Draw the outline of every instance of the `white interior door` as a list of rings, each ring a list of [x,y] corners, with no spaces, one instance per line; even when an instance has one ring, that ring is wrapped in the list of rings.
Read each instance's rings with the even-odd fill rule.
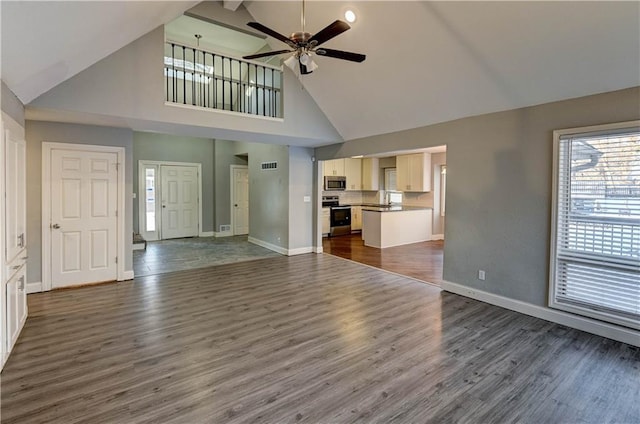
[[[117,280],[117,223],[118,203],[117,199],[118,179],[118,155],[114,153],[74,150],[52,149],[51,157],[51,281],[54,288],[81,284]]]
[[[199,228],[198,215],[198,168],[194,166],[161,165],[160,169],[161,177],[161,198],[162,208],[161,233],[162,239],[189,237],[197,236]]]
[[[249,183],[248,170],[247,168],[233,168],[233,228],[233,234],[238,235],[249,234],[249,191],[248,187]]]

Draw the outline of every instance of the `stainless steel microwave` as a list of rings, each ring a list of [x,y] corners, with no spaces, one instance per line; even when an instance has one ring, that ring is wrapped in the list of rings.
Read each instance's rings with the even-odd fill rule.
[[[324,191],[337,191],[346,189],[346,176],[324,176]]]

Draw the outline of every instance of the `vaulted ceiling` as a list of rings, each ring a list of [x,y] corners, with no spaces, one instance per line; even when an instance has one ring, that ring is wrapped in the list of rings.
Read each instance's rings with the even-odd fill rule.
[[[342,19],[347,7],[355,10],[358,18],[350,30],[326,43],[325,47],[367,54],[366,61],[359,64],[323,57],[314,58],[320,68],[312,74],[301,77],[302,84],[345,140],[418,127],[465,117],[621,89],[640,85],[640,2],[500,2],[306,1],[306,30],[314,33],[336,19]],[[56,85],[158,26],[180,15],[196,3],[191,1],[159,2],[152,1],[128,2],[20,2],[2,1],[2,79],[25,104]],[[285,35],[300,29],[300,2],[246,1],[242,4],[257,21]],[[269,37],[267,42],[275,49],[287,48],[281,42]]]

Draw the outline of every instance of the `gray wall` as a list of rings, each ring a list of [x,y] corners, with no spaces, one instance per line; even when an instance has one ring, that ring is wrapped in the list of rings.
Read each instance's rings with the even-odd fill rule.
[[[289,249],[307,248],[313,246],[313,206],[312,202],[304,202],[304,197],[307,196],[312,199],[312,195],[314,164],[312,160],[313,156],[313,149],[297,147],[289,147],[289,239],[288,243]]]
[[[138,194],[138,161],[142,160],[198,163],[202,164],[202,231],[209,232],[214,230],[214,141],[210,139],[174,136],[165,134],[134,132],[133,137],[133,157],[134,161],[133,168],[133,192]],[[137,233],[139,225],[138,201],[136,200],[133,206],[133,228]]]
[[[249,146],[249,202],[250,206],[249,229],[250,237],[287,249],[289,241],[289,155],[287,146],[272,145],[255,143]],[[278,161],[278,168],[274,170],[261,170],[261,162]]]
[[[248,166],[248,162],[246,158],[237,156],[240,154],[248,154],[248,149],[249,143],[236,142],[225,140],[215,140],[214,145],[214,190],[215,198],[214,231],[220,232],[220,225],[231,225],[231,197],[230,186],[231,182],[230,165],[243,165]],[[252,209],[250,204],[250,211]]]
[[[640,86],[629,89],[509,111],[467,118],[440,124],[350,141],[343,144],[316,149],[316,155],[320,160],[397,150],[447,145],[447,222],[445,233],[444,279],[453,282],[541,306],[546,306],[548,278],[551,208],[552,130],[635,120],[640,119]],[[486,270],[486,281],[476,280],[478,268]]]
[[[300,84],[295,75],[285,67],[283,99],[285,120],[248,117],[244,114],[219,113],[201,108],[193,108],[165,105],[165,84],[162,69],[164,53],[164,27],[158,28],[100,61],[32,101],[29,106],[44,110],[63,110],[65,115],[93,119],[97,116],[109,117],[114,122],[125,122],[138,130],[198,137],[284,144],[289,141],[313,140],[313,145],[331,143],[342,140],[340,136],[321,111],[306,90],[301,89]]]
[[[24,106],[21,102],[10,89],[6,85],[3,80],[1,83],[1,110],[6,113],[19,124],[23,127],[25,126],[25,119]]]
[[[131,235],[133,230],[132,222],[133,192],[133,132],[127,129],[60,123],[56,123],[26,120],[27,159],[27,229],[29,248],[29,257],[27,263],[27,273],[29,282],[42,282],[41,264],[42,242],[41,236],[42,228],[42,142],[55,142],[110,146],[125,147],[125,235]],[[125,270],[132,270],[132,238],[128,237],[125,242]]]

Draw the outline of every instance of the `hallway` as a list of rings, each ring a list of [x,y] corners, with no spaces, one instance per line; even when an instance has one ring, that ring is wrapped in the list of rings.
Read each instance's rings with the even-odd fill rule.
[[[402,246],[380,249],[364,246],[360,233],[343,236],[323,238],[323,251],[326,253],[385,270],[393,272],[437,285],[442,281],[443,269],[443,257],[444,241],[442,240],[416,243]]]

